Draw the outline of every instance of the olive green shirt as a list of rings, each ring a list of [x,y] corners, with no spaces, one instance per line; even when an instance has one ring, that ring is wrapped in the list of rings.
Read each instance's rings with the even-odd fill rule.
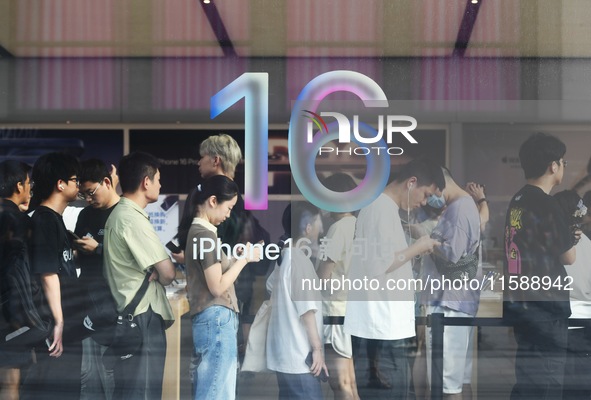
[[[148,214],[136,203],[123,196],[109,217],[105,225],[103,273],[109,285],[120,312],[130,303],[141,285],[149,268],[156,263],[169,258],[152,225],[149,220]],[[147,311],[150,306],[155,313],[161,315],[167,326],[171,325],[174,321],[172,310],[166,295],[166,289],[157,281],[151,281],[146,292],[133,314],[138,315]]]

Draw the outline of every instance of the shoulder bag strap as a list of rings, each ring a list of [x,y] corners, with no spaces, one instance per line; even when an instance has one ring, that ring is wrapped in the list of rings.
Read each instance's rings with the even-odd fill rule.
[[[133,313],[144,296],[146,292],[149,285],[149,278],[151,275],[151,273],[147,273],[141,286],[136,294],[132,300],[124,309],[122,313],[124,315],[134,314]]]

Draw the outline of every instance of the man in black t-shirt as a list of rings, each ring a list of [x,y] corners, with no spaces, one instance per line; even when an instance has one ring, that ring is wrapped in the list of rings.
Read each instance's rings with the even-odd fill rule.
[[[37,363],[30,368],[25,379],[21,393],[21,399],[78,399],[80,395],[80,382],[79,375],[81,359],[81,349],[80,340],[70,339],[68,332],[63,330],[70,325],[76,308],[79,304],[76,268],[72,243],[64,224],[62,215],[68,203],[76,199],[79,185],[78,179],[79,163],[73,156],[60,153],[49,153],[40,157],[33,167],[32,178],[35,183],[35,196],[40,203],[31,220],[30,260],[32,273],[42,286],[47,307],[46,316],[53,318],[54,326],[48,349],[37,348]]]
[[[517,348],[515,364],[516,381],[510,399],[536,398],[557,399],[562,397],[568,321],[570,314],[569,293],[566,289],[568,281],[564,265],[570,265],[575,261],[576,251],[573,245],[582,232],[571,232],[555,199],[549,195],[553,187],[561,183],[567,162],[563,159],[567,148],[558,138],[542,134],[534,134],[521,145],[519,156],[527,183],[511,200],[507,213],[505,227],[505,269],[504,318],[513,324]]]
[[[81,211],[78,217],[75,232],[80,239],[75,240],[76,248],[80,250],[78,258],[81,269],[81,279],[85,280],[97,277],[103,279],[103,248],[104,228],[106,221],[120,198],[113,183],[113,179],[105,164],[100,160],[92,159],[83,162],[80,177],[80,191],[78,197],[86,201],[90,204]]]
[[[81,268],[80,280],[87,290],[103,290],[110,295],[108,285],[103,276],[103,243],[105,223],[120,199],[114,184],[115,180],[102,160],[92,159],[83,162],[80,175],[80,187],[79,198],[86,200],[90,204],[80,212],[74,233],[81,239],[75,239],[75,245],[78,250],[78,261]],[[90,336],[82,341],[83,350],[81,376],[81,400],[101,398],[111,399],[114,388],[114,380],[112,371],[106,371],[102,362],[102,356],[108,347],[99,344]]]
[[[29,217],[18,208],[22,205],[28,204],[30,198],[31,186],[29,174],[30,168],[27,164],[11,160],[0,162],[0,214],[0,301],[2,308],[0,315],[0,330],[4,331],[4,327],[8,331],[15,330],[11,319],[18,316],[9,315],[15,309],[10,306],[8,299],[14,299],[10,292],[17,289],[10,286],[5,278],[9,271],[11,257],[13,252],[18,252],[20,248],[26,248],[26,243],[29,235],[30,223]],[[30,351],[16,351],[12,349],[0,349],[0,399],[7,398],[18,398],[18,394],[20,379],[20,368],[31,361]]]

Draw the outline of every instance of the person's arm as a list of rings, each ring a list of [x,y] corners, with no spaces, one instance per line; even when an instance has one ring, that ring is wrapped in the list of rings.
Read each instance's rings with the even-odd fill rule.
[[[480,202],[477,205],[479,211],[480,223],[480,227],[481,233],[483,233],[489,220],[489,213],[488,202],[485,198],[482,202],[482,198]]]
[[[244,267],[250,262],[260,260],[260,246],[254,247],[251,243],[247,243],[245,249],[246,253],[245,256],[235,260],[228,270],[223,273],[221,263],[218,262],[204,269],[204,273],[207,285],[209,290],[214,297],[219,297],[231,287]]]
[[[480,226],[481,232],[484,232],[486,225],[488,222],[490,217],[489,214],[488,201],[486,198],[484,191],[484,186],[478,184],[473,182],[469,182],[466,186],[466,190],[474,200],[477,206],[479,212],[480,220]]]
[[[41,279],[42,287],[54,320],[53,341],[49,349],[51,357],[60,357],[63,352],[63,346],[62,341],[64,322],[61,303],[61,290],[59,278],[56,273],[50,273],[48,274],[42,274]]]
[[[328,377],[328,371],[326,366],[322,349],[322,342],[318,334],[317,326],[315,316],[316,310],[309,310],[300,317],[302,319],[310,345],[312,349],[312,354],[313,362],[309,369],[314,376],[319,376],[323,369]]]
[[[83,238],[77,239],[74,241],[76,248],[87,254],[91,254],[97,252],[98,246],[99,248],[99,244],[94,238],[88,237],[81,237]]]
[[[336,265],[334,261],[329,258],[327,258],[327,260],[321,262],[319,268],[318,266],[317,274],[320,279],[329,279]]]
[[[570,249],[560,255],[560,260],[563,265],[573,265],[576,260],[576,247],[572,246]]]
[[[396,252],[394,262],[390,266],[386,272],[386,273],[390,273],[405,264],[411,259],[416,256],[421,255],[425,253],[431,253],[436,246],[440,246],[441,244],[438,240],[432,239],[428,236],[423,236],[415,242],[410,246],[402,251]]]
[[[182,249],[181,252],[177,253],[171,253],[171,257],[178,263],[181,264],[185,264],[185,253]]]
[[[176,273],[174,265],[169,258],[161,261],[154,264],[155,271],[158,275],[157,278],[160,283],[164,286],[169,285],[174,280]]]
[[[113,164],[111,164],[111,168],[110,175],[113,189],[116,191],[116,189],[119,183],[119,177],[118,175],[116,166]]]

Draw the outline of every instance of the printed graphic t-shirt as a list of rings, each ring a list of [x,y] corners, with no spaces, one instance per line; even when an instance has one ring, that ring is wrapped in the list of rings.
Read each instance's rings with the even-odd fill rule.
[[[31,260],[31,272],[39,277],[43,274],[49,274],[54,273],[58,275],[60,281],[60,285],[62,309],[66,323],[80,303],[80,292],[78,288],[77,276],[72,245],[69,238],[61,215],[46,206],[39,206],[31,218],[31,240],[30,244]],[[44,311],[48,313],[49,309]]]
[[[563,286],[568,283],[566,270],[560,260],[560,256],[572,247],[572,235],[566,223],[564,215],[555,199],[536,186],[526,185],[511,200],[507,213],[505,227],[505,273],[504,316],[510,320],[521,321],[545,321],[566,318],[570,315],[569,291]],[[530,284],[537,280],[554,283],[546,290],[542,287],[537,290]],[[516,288],[509,288],[509,279],[513,276],[517,276],[520,283]],[[520,282],[529,282],[529,288]]]

